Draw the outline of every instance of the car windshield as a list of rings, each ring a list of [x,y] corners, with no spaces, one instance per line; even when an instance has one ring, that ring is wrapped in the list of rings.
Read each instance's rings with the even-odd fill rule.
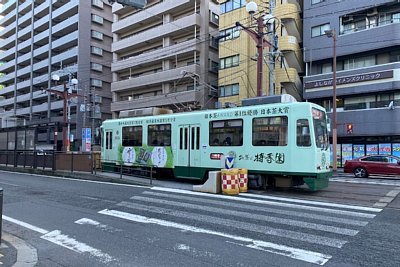
[[[327,126],[326,115],[324,111],[316,109],[317,108],[312,108],[312,112],[314,129],[315,134],[316,146],[320,148],[327,149],[329,148],[329,142],[328,137]]]

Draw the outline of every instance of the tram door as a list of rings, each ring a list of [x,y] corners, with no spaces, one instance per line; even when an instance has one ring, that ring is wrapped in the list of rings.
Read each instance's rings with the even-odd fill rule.
[[[200,167],[200,155],[201,157],[200,148],[200,124],[191,124],[189,125],[179,125],[179,131],[178,156],[178,166],[186,167],[184,172],[181,174],[184,176],[193,177],[195,174],[195,167]]]

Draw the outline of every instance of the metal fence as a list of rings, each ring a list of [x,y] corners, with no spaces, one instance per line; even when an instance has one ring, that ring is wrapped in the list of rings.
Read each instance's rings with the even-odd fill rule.
[[[47,151],[25,150],[0,150],[0,164],[7,166],[27,168],[49,170],[55,171],[57,170],[61,170],[73,172],[78,171],[94,173],[101,168],[100,157],[100,153],[90,152],[65,152]]]

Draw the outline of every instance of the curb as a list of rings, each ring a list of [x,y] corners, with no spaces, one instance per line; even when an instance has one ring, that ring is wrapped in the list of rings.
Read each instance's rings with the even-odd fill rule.
[[[14,267],[32,267],[36,265],[38,261],[37,252],[36,248],[35,248],[26,242],[21,239],[17,237],[7,233],[3,233],[3,240],[10,244],[10,246],[14,247],[16,249],[17,253],[17,258],[15,264],[11,266]]]

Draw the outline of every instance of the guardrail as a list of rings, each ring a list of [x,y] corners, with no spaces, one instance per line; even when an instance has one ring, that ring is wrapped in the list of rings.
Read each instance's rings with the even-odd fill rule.
[[[72,172],[79,171],[94,173],[96,174],[97,169],[101,169],[100,157],[100,153],[94,152],[68,152],[48,151],[26,150],[0,150],[0,164],[8,166],[28,168],[37,169],[50,170],[54,171],[59,170],[63,170]]]
[[[106,161],[108,162],[103,162],[101,163],[102,167],[102,172],[120,173],[119,174],[121,180],[123,175],[131,175],[145,177],[149,177],[150,179],[150,184],[152,185],[154,170],[155,166],[151,165],[147,165],[141,164],[138,163],[131,166],[129,166],[121,165],[119,161],[109,160]]]

